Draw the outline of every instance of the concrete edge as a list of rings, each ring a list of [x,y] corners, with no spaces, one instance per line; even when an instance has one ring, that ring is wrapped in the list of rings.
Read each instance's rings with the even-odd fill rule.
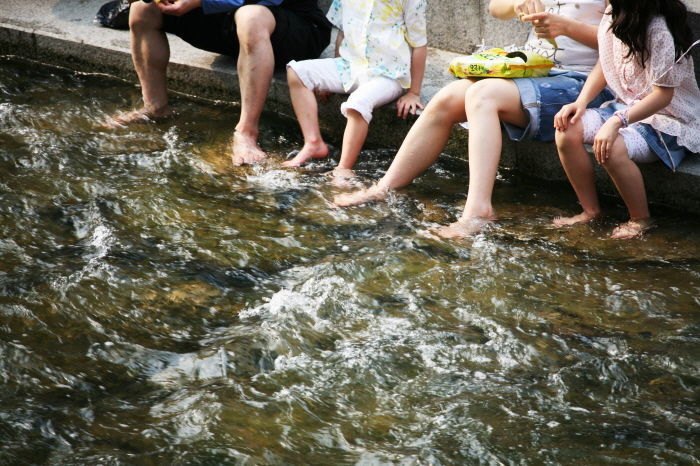
[[[46,31],[38,31],[0,21],[0,54],[21,56],[44,63],[62,66],[78,71],[108,74],[132,82],[136,82],[129,50],[122,47],[102,47],[82,41],[78,42]],[[169,85],[172,90],[198,97],[231,102],[231,95],[239,95],[234,60],[209,53],[210,59],[196,63],[173,56],[169,70]],[[661,163],[642,167],[651,202],[700,213],[700,157],[690,155],[675,174],[669,171]],[[504,137],[501,165],[546,180],[566,180],[559,162],[554,145],[550,143],[529,142],[516,144]],[[388,105],[376,111],[368,138],[368,147],[399,147],[410,127],[410,123],[396,118],[392,106]],[[319,106],[319,116],[324,134],[329,140],[337,145],[342,137],[345,122],[338,109],[343,97],[334,96],[328,104]],[[284,73],[276,73],[271,86],[266,110],[292,119],[293,115]],[[426,72],[426,87],[431,87],[429,79],[444,79],[445,69],[437,69],[445,64],[444,52],[432,48],[430,52],[432,59]],[[445,152],[460,157],[466,157],[467,131],[455,127]],[[616,191],[602,171],[598,175],[603,192],[615,195]],[[442,86],[432,82],[433,93]]]

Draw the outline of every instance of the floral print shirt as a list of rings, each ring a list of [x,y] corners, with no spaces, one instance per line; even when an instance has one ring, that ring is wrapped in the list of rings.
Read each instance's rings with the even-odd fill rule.
[[[693,60],[688,56],[676,64],[674,40],[663,18],[659,16],[653,19],[648,27],[647,40],[650,54],[643,68],[635,57],[625,58],[629,50],[610,30],[612,19],[611,15],[606,15],[600,25],[598,32],[599,51],[601,67],[609,88],[614,91],[619,101],[629,105],[642,99],[652,92],[653,86],[674,87],[674,94],[670,103],[666,107],[642,122],[650,125],[659,131],[676,137],[679,144],[694,153],[700,152],[700,94],[694,73]]]
[[[410,69],[411,65],[411,48],[419,47],[427,45],[426,20],[426,0],[333,0],[327,16],[330,22],[345,34],[339,50],[340,57],[336,60],[345,90],[349,91],[357,81],[369,76],[382,76],[397,80],[403,88],[409,88],[411,83]]]

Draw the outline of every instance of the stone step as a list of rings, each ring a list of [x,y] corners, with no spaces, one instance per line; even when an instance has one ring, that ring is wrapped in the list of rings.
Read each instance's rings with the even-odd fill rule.
[[[39,62],[67,67],[78,71],[110,74],[137,83],[130,57],[128,32],[101,28],[93,22],[94,14],[105,0],[3,0],[0,4],[0,54],[22,56]],[[239,93],[234,61],[230,58],[198,50],[173,37],[171,41],[170,89],[195,96],[235,102]],[[475,37],[497,38],[499,29],[505,31],[500,37],[508,37],[510,43],[523,42],[517,35],[523,33],[523,26],[510,22],[499,22],[488,17],[485,6],[488,1],[468,2],[453,0],[442,0],[431,5],[429,16],[429,40],[445,48],[459,49],[455,40],[465,44],[465,53],[478,42]],[[658,163],[643,167],[650,201],[700,214],[700,157],[691,154],[675,174]],[[502,165],[526,174],[548,180],[565,180],[553,144],[529,142],[516,144],[504,139]],[[377,147],[399,147],[411,124],[397,118],[390,105],[376,111],[367,144]],[[444,85],[454,79],[447,71],[447,65],[457,52],[442,49],[430,48],[423,92],[423,101],[428,100]],[[335,97],[326,105],[320,105],[320,116],[325,134],[330,141],[339,142],[345,122],[338,109],[342,97]],[[283,73],[278,73],[272,83],[266,109],[276,113],[293,117],[288,91]],[[456,127],[445,153],[466,156],[468,131]],[[700,0],[693,0],[689,5],[694,12],[692,23],[696,37],[700,28]],[[603,189],[610,194],[615,191],[602,171],[599,177]],[[472,30],[453,31],[468,15]],[[700,47],[695,52],[696,69],[700,69]],[[454,11],[461,12],[455,19]]]

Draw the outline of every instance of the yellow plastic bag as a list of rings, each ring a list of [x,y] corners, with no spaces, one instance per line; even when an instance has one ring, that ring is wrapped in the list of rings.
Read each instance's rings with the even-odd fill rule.
[[[534,77],[543,77],[549,74],[550,69],[554,66],[554,62],[533,52],[521,51],[508,52],[499,48],[494,48],[468,56],[463,56],[453,59],[449,67],[449,71],[458,78],[475,77],[490,77],[511,78]]]

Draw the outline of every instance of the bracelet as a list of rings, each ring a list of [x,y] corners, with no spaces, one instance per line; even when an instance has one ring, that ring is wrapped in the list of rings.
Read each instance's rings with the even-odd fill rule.
[[[628,113],[629,109],[625,109],[623,110],[619,110],[614,112],[613,115],[617,117],[618,117],[622,124],[623,129],[624,128],[628,127]]]

